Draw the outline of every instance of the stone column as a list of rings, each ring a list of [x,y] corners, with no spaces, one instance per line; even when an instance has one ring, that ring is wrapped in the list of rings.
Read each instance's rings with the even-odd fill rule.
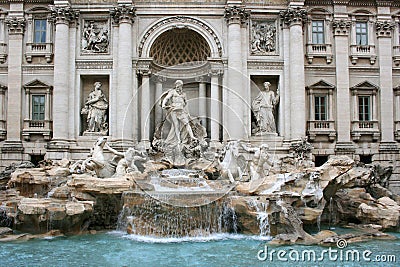
[[[282,23],[289,26],[289,72],[291,103],[292,107],[298,107],[296,108],[291,108],[291,139],[297,140],[305,136],[306,114],[305,78],[304,71],[303,31],[302,29],[303,23],[306,18],[307,14],[305,10],[300,8],[289,8],[286,10],[281,12],[280,15]]]
[[[250,14],[244,8],[236,6],[228,6],[225,10],[225,16],[228,26],[228,40],[229,40],[227,48],[228,56],[227,91],[227,106],[224,107],[228,108],[226,113],[227,117],[227,124],[225,125],[228,132],[228,139],[232,140],[236,140],[245,138],[249,135],[246,128],[246,120],[249,116],[245,116],[245,112],[250,112],[250,110],[245,102],[247,94],[243,87],[242,59],[241,24],[245,23],[248,19]]]
[[[223,68],[222,63],[219,67],[217,66],[212,67],[210,71],[211,81],[211,85],[210,92],[211,96],[210,101],[210,120],[211,142],[211,146],[217,146],[220,141],[219,139],[220,135],[221,114],[220,108],[221,104],[220,93],[219,82],[219,78],[223,73]]]
[[[335,19],[332,23],[334,37],[334,41],[336,49],[335,57],[336,69],[336,119],[337,141],[335,151],[342,154],[350,154],[354,153],[354,145],[352,144],[350,135],[351,131],[351,104],[349,88],[350,88],[349,75],[349,68],[348,64],[349,58],[349,43],[348,36],[351,25],[350,21],[343,19]]]
[[[150,78],[151,72],[150,68],[151,60],[147,60],[143,61],[138,61],[137,74],[142,76],[142,83],[140,89],[140,96],[141,94],[140,103],[140,118],[141,140],[142,143],[146,149],[150,148],[150,117],[151,113],[150,90]]]
[[[70,52],[69,44],[70,40],[69,35],[69,24],[71,21],[76,20],[79,14],[74,10],[68,6],[51,6],[52,18],[54,19],[56,26],[56,30],[54,48],[54,89],[53,94],[54,94],[53,117],[53,139],[50,146],[69,148],[69,116],[73,114],[70,113],[70,94],[72,93],[70,89],[71,85],[69,84],[70,78]]]
[[[156,89],[155,94],[154,106],[155,112],[155,128],[162,120],[162,116],[163,112],[160,103],[160,98],[163,92],[163,82],[167,81],[166,80],[166,78],[161,76],[155,76]]]
[[[133,90],[133,79],[132,56],[132,25],[134,21],[135,13],[135,8],[131,5],[126,5],[122,4],[110,10],[110,14],[113,20],[113,23],[119,25],[119,29],[118,33],[119,37],[118,44],[118,54],[116,55],[118,59],[117,74],[117,82],[118,84],[116,102],[118,106],[116,117],[116,123],[115,136],[118,141],[122,141],[123,145],[133,141],[134,134],[133,115],[134,117],[133,103],[134,99]]]
[[[23,45],[23,39],[25,27],[25,20],[22,13],[18,15],[20,16],[10,17],[6,21],[8,28],[9,35],[8,54],[8,89],[7,112],[7,138],[2,150],[2,151],[17,152],[22,152],[23,149],[21,140],[22,120],[22,67]],[[29,113],[29,110],[25,111]]]
[[[206,128],[207,128],[207,111],[206,92],[206,87],[205,78],[203,77],[198,77],[197,76],[196,81],[199,82],[198,101],[198,109],[199,107],[198,116],[199,118],[202,126]]]
[[[394,23],[387,21],[376,21],[376,32],[378,40],[379,69],[380,85],[380,113],[381,139],[380,150],[386,150],[390,147],[397,148],[396,144],[394,141],[394,104],[393,99],[394,97],[393,92],[392,69],[392,40],[391,38],[394,27]]]

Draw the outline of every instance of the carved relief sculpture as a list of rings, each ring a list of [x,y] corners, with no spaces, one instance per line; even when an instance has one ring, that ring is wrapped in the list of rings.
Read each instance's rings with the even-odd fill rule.
[[[106,135],[108,131],[107,114],[106,114],[108,107],[108,101],[101,89],[102,84],[99,82],[94,82],[94,89],[89,95],[86,101],[84,106],[81,111],[81,114],[87,115],[87,121],[88,125],[86,130],[84,134],[92,133],[96,133]]]
[[[108,21],[88,21],[90,22],[85,21],[81,39],[82,49],[82,53],[108,53],[109,45],[109,40]]]
[[[259,93],[257,97],[255,97],[252,103],[252,109],[256,119],[256,127],[253,128],[252,131],[255,135],[263,135],[269,133],[276,133],[276,127],[274,115],[274,110],[276,106],[279,101],[279,90],[278,88],[276,97],[274,92],[270,90],[270,82],[264,82],[264,89]]]
[[[276,51],[276,27],[274,22],[260,21],[252,21],[251,34],[251,55],[263,55],[271,53]]]

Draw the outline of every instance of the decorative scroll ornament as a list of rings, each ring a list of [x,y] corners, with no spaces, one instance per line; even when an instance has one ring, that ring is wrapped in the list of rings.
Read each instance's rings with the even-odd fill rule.
[[[79,11],[73,9],[69,6],[62,7],[50,6],[51,14],[51,18],[57,23],[67,23],[72,22],[78,19],[79,15]]]
[[[123,21],[128,21],[133,23],[136,16],[136,8],[132,5],[120,5],[120,6],[110,9],[110,14],[112,18],[114,23],[117,24]]]
[[[280,12],[281,24],[282,25],[289,25],[297,23],[301,23],[307,20],[307,13],[305,9],[302,9],[298,7],[296,8],[289,8],[285,10]]]
[[[376,24],[376,33],[378,37],[391,37],[393,29],[394,29],[395,25],[393,22],[389,21],[376,21],[375,26]]]
[[[341,19],[342,20],[336,20],[332,21],[332,27],[336,35],[347,35],[351,26],[351,22],[350,21]]]
[[[248,20],[250,16],[250,11],[247,10],[243,8],[236,6],[232,6],[230,7],[226,7],[225,10],[224,16],[227,22],[230,23],[238,23],[242,24],[247,23]]]
[[[24,18],[16,17],[12,17],[5,20],[8,27],[9,33],[10,34],[23,34],[25,28],[26,22]]]

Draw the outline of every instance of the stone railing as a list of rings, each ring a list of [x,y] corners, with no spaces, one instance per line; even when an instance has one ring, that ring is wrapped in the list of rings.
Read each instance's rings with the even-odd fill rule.
[[[380,136],[379,123],[378,121],[352,121],[352,129],[351,131],[352,137],[354,141],[358,141],[361,137],[363,135],[371,136],[373,141],[377,141],[378,140]]]
[[[393,46],[393,60],[396,66],[399,66],[400,64],[400,45],[398,46]]]
[[[376,55],[375,46],[373,45],[351,45],[350,48],[350,55],[352,64],[357,64],[357,60],[360,58],[367,58],[371,61],[370,62],[371,65],[375,63],[376,59]]]
[[[32,62],[32,57],[36,56],[40,57],[41,56],[46,58],[47,63],[51,63],[53,56],[53,44],[51,43],[27,43],[26,46],[26,51],[25,56],[28,63]]]
[[[52,121],[46,120],[37,120],[39,121],[33,120],[24,120],[24,127],[22,132],[22,136],[23,134],[25,140],[30,140],[32,134],[33,135],[42,135],[45,140],[50,140],[52,131]]]
[[[332,54],[332,48],[331,44],[307,44],[306,47],[306,56],[309,64],[312,64],[313,58],[316,57],[325,57],[328,64],[332,62],[333,55]]]
[[[7,44],[2,42],[0,44],[0,63],[5,63],[7,56],[8,52],[7,48]]]
[[[330,141],[334,141],[336,134],[335,125],[334,121],[308,121],[307,126],[308,134],[309,138],[311,141],[315,139],[317,135],[321,135],[328,136],[328,137]]]

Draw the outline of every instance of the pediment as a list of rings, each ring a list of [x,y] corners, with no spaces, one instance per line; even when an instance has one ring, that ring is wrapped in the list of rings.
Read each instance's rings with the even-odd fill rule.
[[[352,90],[377,90],[378,88],[379,87],[373,84],[368,81],[363,81],[365,82],[362,82],[350,88]]]
[[[318,82],[311,85],[306,88],[308,89],[331,89],[331,90],[335,89],[335,86],[323,80],[322,80],[318,81]]]
[[[24,85],[25,88],[47,88],[51,87],[51,86],[37,79],[34,80]]]

